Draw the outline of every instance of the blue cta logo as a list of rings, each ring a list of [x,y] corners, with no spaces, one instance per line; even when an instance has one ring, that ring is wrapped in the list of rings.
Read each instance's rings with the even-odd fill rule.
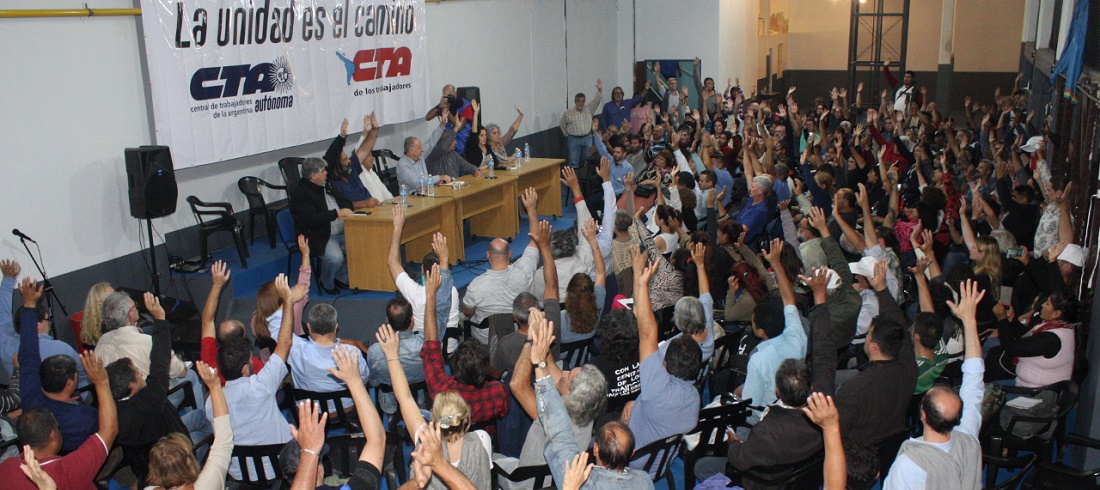
[[[195,71],[191,79],[190,92],[193,99],[198,101],[232,97],[277,91],[281,93],[289,92],[293,86],[294,78],[287,60],[282,56],[273,61],[251,65],[246,64],[204,68]]]

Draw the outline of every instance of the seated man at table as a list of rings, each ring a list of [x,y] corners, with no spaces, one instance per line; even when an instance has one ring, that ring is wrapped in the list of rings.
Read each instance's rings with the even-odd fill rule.
[[[290,207],[297,232],[307,238],[311,251],[322,251],[320,286],[326,293],[335,294],[342,288],[347,289],[348,274],[345,256],[345,239],[343,222],[337,218],[352,216],[352,204],[344,195],[327,183],[327,171],[325,161],[319,158],[306,158],[302,165],[302,177],[291,196]]]
[[[492,241],[486,253],[490,269],[474,279],[468,286],[462,304],[462,311],[476,325],[483,326],[472,329],[474,337],[483,344],[488,344],[488,328],[482,323],[493,314],[512,314],[512,301],[521,293],[529,290],[540,256],[537,243],[531,239],[520,258],[511,264],[511,250],[508,242],[499,238]],[[522,201],[527,213],[532,231],[538,229],[537,202],[538,198],[533,188],[528,188],[522,197]]]
[[[380,202],[371,196],[360,177],[364,170],[364,164],[369,169],[373,162],[371,151],[377,139],[377,123],[373,113],[369,116],[365,116],[362,140],[357,150],[349,156],[343,149],[347,136],[348,121],[345,119],[342,124],[340,133],[333,141],[323,157],[328,164],[328,182],[353,203],[353,209],[363,209],[377,206]]]
[[[404,141],[404,154],[397,164],[397,173],[399,184],[409,189],[418,189],[421,176],[429,176],[424,156],[430,153],[442,136],[444,129],[442,125],[434,131],[426,142],[412,136],[407,137]],[[445,184],[451,182],[451,175],[430,175],[435,184]]]

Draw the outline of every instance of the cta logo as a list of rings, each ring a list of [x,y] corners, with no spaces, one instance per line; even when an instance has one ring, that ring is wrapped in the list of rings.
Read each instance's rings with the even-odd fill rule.
[[[336,52],[336,56],[343,61],[347,74],[347,84],[350,85],[351,81],[361,82],[375,80],[381,78],[389,78],[409,75],[411,71],[412,52],[408,47],[388,48],[384,48],[360,50],[350,60],[343,52]]]
[[[277,91],[281,93],[289,92],[293,87],[294,78],[290,66],[285,57],[280,57],[272,62],[261,63],[254,65],[232,65],[219,67],[201,68],[193,74],[190,85],[190,92],[193,99],[198,101],[232,97]]]

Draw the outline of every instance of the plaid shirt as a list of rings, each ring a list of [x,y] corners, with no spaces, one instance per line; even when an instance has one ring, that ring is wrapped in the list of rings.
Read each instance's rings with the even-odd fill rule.
[[[420,354],[423,361],[425,379],[430,396],[434,398],[439,393],[449,391],[458,393],[466,402],[471,411],[471,426],[502,417],[508,413],[510,406],[510,396],[502,383],[498,381],[490,381],[483,384],[480,388],[461,383],[445,372],[441,346],[438,340],[424,341]]]

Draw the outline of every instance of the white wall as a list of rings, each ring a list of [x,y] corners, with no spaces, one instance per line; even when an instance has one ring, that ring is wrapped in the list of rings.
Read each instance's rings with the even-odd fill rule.
[[[40,241],[50,274],[56,276],[140,250],[137,221],[130,217],[124,183],[123,148],[153,143],[138,41],[140,20],[135,17],[101,17],[97,18],[0,19],[0,80],[4,81],[0,97],[0,144],[4,157],[0,164],[6,179],[4,205],[0,207],[0,230],[17,228]],[[608,97],[612,86],[620,83],[617,2],[586,0],[468,0],[427,4],[431,85],[435,93],[446,83],[481,86],[484,121],[509,125],[516,115],[512,104],[519,104],[527,114],[518,134],[527,134],[555,127],[572,91],[593,92],[595,79],[603,77]],[[195,224],[183,198],[192,194],[209,201],[229,201],[237,211],[248,208],[235,185],[240,176],[255,175],[276,183],[281,181],[275,162],[283,156],[320,155],[328,142],[319,143],[178,171],[180,198],[176,214],[153,222],[161,234]],[[427,136],[431,128],[427,122],[382,127],[379,146],[399,150],[405,135]],[[62,0],[40,1],[0,0],[0,9],[83,7],[83,1]],[[5,232],[0,239],[0,257],[14,257],[31,266],[19,242]],[[95,0],[94,8],[132,8],[132,0]],[[569,66],[565,66],[566,5],[569,13]],[[334,136],[340,121],[332,121]]]

